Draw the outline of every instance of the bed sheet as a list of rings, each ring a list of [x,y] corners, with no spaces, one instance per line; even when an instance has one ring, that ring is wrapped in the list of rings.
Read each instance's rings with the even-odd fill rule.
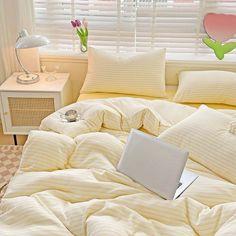
[[[180,121],[194,112],[196,108],[158,100],[150,101],[142,99],[122,98],[83,101],[64,108],[44,119],[40,131],[32,131],[24,147],[20,168],[10,183],[0,205],[0,235],[7,235],[42,236],[46,235],[65,236],[164,236],[198,236],[233,236],[236,232],[236,183],[231,183],[221,178],[210,170],[212,166],[203,166],[195,162],[190,158],[187,163],[187,168],[200,175],[198,179],[187,189],[181,197],[173,201],[166,201],[116,170],[116,166],[124,149],[128,134],[131,128],[139,129],[143,127],[147,132],[157,135],[161,129]],[[69,123],[63,123],[60,119],[60,113],[68,109],[76,109],[83,114],[83,119],[77,122]]]
[[[140,98],[145,99],[152,100],[156,99],[169,101],[173,102],[173,99],[175,94],[177,90],[177,86],[166,86],[166,97],[164,98],[152,97],[136,95],[127,94],[109,93],[90,93],[80,94],[77,100],[78,101],[82,101],[92,99],[101,99],[108,98],[123,97],[127,97]],[[236,106],[234,106],[223,104],[207,104],[207,106],[208,106],[215,109],[231,109],[236,110]],[[194,103],[181,103],[184,104],[195,107],[198,107],[202,104]]]

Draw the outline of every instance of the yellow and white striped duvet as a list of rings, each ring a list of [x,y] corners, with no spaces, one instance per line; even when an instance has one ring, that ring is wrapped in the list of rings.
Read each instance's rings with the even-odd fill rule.
[[[62,123],[59,118],[60,113],[54,113],[42,122],[41,129],[54,131],[56,132],[40,131],[32,131],[25,145],[21,164],[19,169],[9,186],[0,206],[0,236],[9,236],[60,236],[81,236],[85,235],[94,236],[180,236],[202,235],[231,236],[236,235],[236,186],[220,178],[217,174],[189,159],[186,167],[201,175],[184,193],[179,199],[172,201],[166,201],[124,175],[116,171],[116,166],[123,151],[128,133],[131,128],[142,128],[153,134],[158,134],[173,124],[193,113],[197,109],[162,101],[147,101],[139,99],[110,99],[105,100],[83,102],[71,105],[69,108],[74,108],[83,113],[83,120],[75,123]],[[63,112],[68,109],[67,107],[58,112]]]

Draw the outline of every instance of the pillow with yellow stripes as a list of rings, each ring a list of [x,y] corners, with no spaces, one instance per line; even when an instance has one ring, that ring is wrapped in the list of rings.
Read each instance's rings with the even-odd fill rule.
[[[184,71],[180,73],[179,78],[179,84],[178,89],[174,98],[174,101],[178,102],[193,103],[216,103],[232,105],[236,105],[236,73],[227,71],[217,71],[214,70],[210,71]]]
[[[64,135],[46,131],[37,130],[33,130],[29,132],[29,136],[24,146],[22,156],[22,160],[21,164],[20,169],[24,171],[52,171],[60,169],[65,169],[69,158],[73,152],[75,147],[75,143],[73,139],[69,137]]]
[[[214,172],[219,176],[235,184],[236,184],[236,134],[234,131],[234,125],[235,119],[231,116],[207,107],[208,106],[202,105],[198,110],[188,117],[165,131],[160,135],[160,139],[184,149],[190,152],[190,158],[208,168]]]
[[[88,57],[88,70],[85,81],[81,90],[81,93],[89,93],[98,92],[113,93],[130,94],[160,97],[165,97],[165,49],[153,50],[149,52],[141,53],[119,53],[105,52],[105,51],[93,48],[89,48]]]

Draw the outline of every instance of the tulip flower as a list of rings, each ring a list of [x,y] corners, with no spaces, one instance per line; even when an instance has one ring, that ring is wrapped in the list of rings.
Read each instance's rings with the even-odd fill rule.
[[[203,21],[205,29],[207,33],[210,37],[216,41],[221,42],[227,41],[232,38],[236,33],[236,15],[217,14],[213,13],[209,13],[204,17],[204,21]]]
[[[75,22],[71,20],[71,23],[74,28],[78,27],[77,26]]]
[[[71,23],[74,29],[75,28],[76,28],[76,32],[80,39],[80,48],[82,52],[86,52],[87,50],[88,33],[88,28],[87,30],[88,24],[85,18],[84,18],[82,22],[82,24],[80,20],[76,19],[75,21],[71,21]]]
[[[80,27],[81,26],[81,22],[77,19],[75,20],[76,26],[76,27]]]
[[[209,37],[204,37],[203,41],[207,46],[213,49],[215,54],[217,58],[221,60],[223,59],[225,54],[229,52],[230,52],[236,48],[236,42],[229,42],[224,43],[224,42],[229,40],[235,36],[236,32],[236,15],[219,14],[213,13],[209,13],[204,17],[204,21],[203,22],[205,30]]]
[[[88,26],[88,23],[84,17],[83,20],[84,21],[82,21],[85,28],[89,27]]]

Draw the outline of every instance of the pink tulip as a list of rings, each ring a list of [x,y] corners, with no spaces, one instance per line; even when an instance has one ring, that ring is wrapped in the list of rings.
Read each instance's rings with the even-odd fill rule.
[[[76,27],[80,27],[81,25],[81,24],[80,20],[76,19],[75,21],[76,25]]]
[[[236,33],[236,15],[224,14],[208,13],[210,14],[205,15],[203,23],[204,25],[205,30],[210,38],[215,40],[216,41],[221,42],[221,43],[233,38]]]
[[[85,28],[89,27],[88,26],[88,23],[86,19],[84,17],[82,22]]]
[[[71,20],[71,23],[74,28],[76,28],[77,25],[75,24],[77,23]]]

